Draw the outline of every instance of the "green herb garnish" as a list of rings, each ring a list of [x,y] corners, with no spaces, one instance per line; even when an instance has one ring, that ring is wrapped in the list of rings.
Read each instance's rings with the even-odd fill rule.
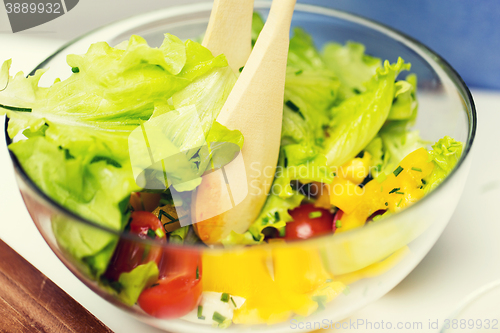
[[[404,169],[400,166],[398,166],[396,170],[393,171],[395,172],[393,172],[396,178],[403,170]]]
[[[279,233],[280,237],[285,237],[286,235],[286,231],[285,227],[283,227],[279,229]]]
[[[388,206],[388,202],[385,202],[385,206]]]
[[[147,234],[147,236],[153,239],[156,239],[156,232],[154,230],[150,229],[148,229]]]
[[[394,188],[388,193],[391,194],[400,190],[400,188]]]
[[[309,213],[309,218],[311,219],[318,218],[322,216],[322,212],[320,211],[317,211]]]
[[[72,67],[72,69],[71,69],[73,73],[79,73],[80,72],[79,67]]]
[[[311,299],[316,302],[318,303],[318,307],[317,311],[321,311],[325,309],[324,303],[326,302],[327,297],[324,295],[320,295],[318,296],[313,296]]]
[[[335,225],[337,229],[338,228],[341,228],[342,227],[342,223],[341,220],[337,220]]]
[[[234,307],[237,308],[237,306],[232,296],[230,299]]]
[[[423,169],[419,168],[412,167],[411,170],[419,172],[422,172],[422,170]]]
[[[305,118],[303,114],[301,112],[299,107],[294,103],[290,100],[289,100],[285,102],[286,106],[288,106],[293,112],[298,113],[301,117],[301,118],[305,120]]]
[[[220,301],[221,300],[223,302],[227,303],[229,300],[229,294],[227,293],[222,293]]]
[[[20,112],[32,112],[32,109],[30,108],[21,108],[9,106],[4,105],[0,104],[0,108],[2,108],[13,111]]]
[[[303,70],[299,70],[295,72],[295,76],[296,74],[297,76],[302,74],[303,72]]]
[[[397,207],[399,207],[403,199],[401,198],[397,205]]]
[[[426,181],[423,179],[421,179],[422,183],[425,185],[426,185]]]
[[[109,165],[111,165],[117,168],[122,168],[122,165],[116,161],[108,157],[104,156],[96,156],[91,160],[90,164],[95,163],[102,161],[106,162]]]
[[[197,265],[196,272],[196,279],[199,280],[199,268]]]
[[[289,100],[285,103],[292,111],[296,112],[300,111],[300,108],[290,100]]]
[[[212,319],[218,323],[221,324],[226,320],[226,317],[215,311],[213,315]]]
[[[395,194],[399,194],[404,195],[404,192],[397,191],[396,193],[395,191]]]
[[[243,73],[242,72],[244,68],[244,66],[243,66],[239,68],[239,73]]]
[[[155,233],[158,237],[159,238],[163,238],[165,235],[164,231],[160,228],[158,228],[155,232]]]
[[[203,306],[200,305],[199,307],[198,305],[197,314],[198,319],[205,320],[205,316],[202,315],[203,310]]]

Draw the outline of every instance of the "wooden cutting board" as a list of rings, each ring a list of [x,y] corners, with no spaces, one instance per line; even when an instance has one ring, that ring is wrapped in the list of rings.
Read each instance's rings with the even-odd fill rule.
[[[0,240],[0,332],[17,333],[45,332],[49,333],[70,332],[78,333],[95,332],[113,332],[83,307],[6,244]]]

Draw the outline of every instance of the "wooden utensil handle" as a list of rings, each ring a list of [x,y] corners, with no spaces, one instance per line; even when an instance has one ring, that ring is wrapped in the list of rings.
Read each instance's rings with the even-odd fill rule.
[[[90,332],[113,332],[82,306],[2,241],[0,239],[0,332],[51,332],[71,332],[75,333]]]

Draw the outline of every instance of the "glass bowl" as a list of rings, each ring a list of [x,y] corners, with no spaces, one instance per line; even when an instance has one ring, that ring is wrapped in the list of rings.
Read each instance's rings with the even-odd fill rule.
[[[22,197],[37,227],[48,244],[65,265],[94,292],[146,323],[173,332],[210,332],[218,329],[180,319],[164,320],[149,316],[137,306],[125,306],[111,290],[95,280],[80,259],[70,254],[55,236],[53,225],[62,220],[69,228],[89,232],[95,237],[108,237],[116,242],[125,240],[146,246],[160,246],[165,251],[177,251],[199,255],[203,258],[201,281],[217,275],[216,265],[241,265],[234,271],[234,282],[248,284],[248,290],[268,300],[274,297],[272,291],[278,289],[281,295],[308,296],[308,309],[276,306],[276,312],[269,319],[270,324],[249,321],[245,324],[233,325],[227,329],[241,332],[259,330],[283,332],[293,329],[308,330],[306,322],[334,323],[347,317],[357,310],[383,296],[405,278],[430,250],[447,224],[461,196],[471,160],[469,154],[476,130],[476,114],[470,92],[455,71],[440,57],[423,45],[409,37],[377,23],[346,13],[311,5],[297,4],[292,25],[302,27],[311,34],[319,47],[327,41],[345,42],[349,40],[364,43],[368,54],[394,62],[399,56],[412,64],[412,71],[418,75],[419,115],[415,126],[425,140],[436,141],[446,134],[464,143],[463,154],[455,169],[439,187],[416,204],[401,212],[361,228],[346,232],[298,242],[276,243],[233,249],[169,246],[142,240],[131,235],[110,230],[77,216],[49,198],[31,181],[11,151],[11,156]],[[51,84],[57,76],[63,79],[71,74],[65,62],[67,54],[85,53],[90,44],[99,41],[106,41],[113,46],[135,34],[142,36],[153,46],[159,46],[166,31],[182,38],[196,38],[205,31],[210,13],[211,2],[167,9],[130,18],[96,30],[66,45],[40,64],[37,68],[51,68],[43,77],[41,84]],[[337,297],[327,304],[322,297],[310,297],[312,290],[306,288],[305,279],[314,280],[315,286],[324,283],[330,294]],[[265,282],[249,278],[252,269],[266,264],[269,274]],[[257,2],[255,8],[265,17],[269,11],[270,3]],[[332,282],[346,284],[348,288],[332,288]],[[211,290],[218,292],[231,292],[231,290]]]

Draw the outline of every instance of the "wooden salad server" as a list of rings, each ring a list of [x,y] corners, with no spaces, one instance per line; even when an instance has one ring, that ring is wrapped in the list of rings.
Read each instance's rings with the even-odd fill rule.
[[[217,121],[231,130],[239,130],[244,136],[244,145],[239,155],[227,165],[204,176],[201,184],[193,196],[193,209],[192,216],[195,230],[202,241],[208,244],[218,244],[233,232],[244,233],[259,214],[265,202],[274,178],[280,147],[286,67],[289,44],[289,30],[296,0],[274,0],[266,23],[242,72],[218,117]]]
[[[208,26],[202,44],[211,51],[214,56],[224,54],[228,61],[229,65],[235,73],[239,73],[239,71],[246,63],[252,50],[251,39],[253,8],[254,0],[215,0],[213,6]]]

